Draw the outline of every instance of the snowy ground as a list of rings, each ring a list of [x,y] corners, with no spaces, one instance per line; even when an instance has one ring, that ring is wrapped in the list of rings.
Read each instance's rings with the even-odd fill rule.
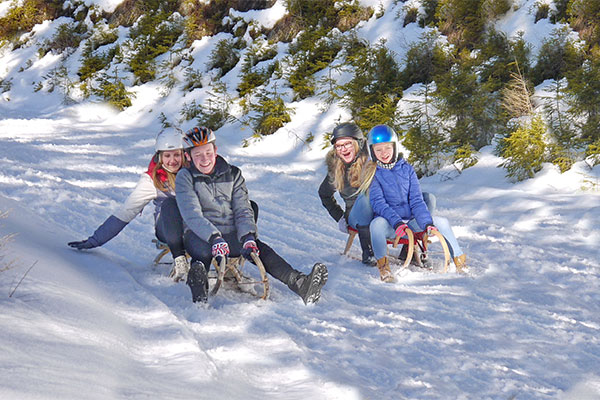
[[[562,176],[549,165],[536,179],[515,185],[508,183],[489,149],[484,149],[479,164],[458,176],[449,169],[422,181],[423,189],[438,195],[438,213],[450,219],[471,263],[467,275],[400,270],[397,284],[380,283],[375,270],[340,255],[345,239],[321,206],[316,191],[325,172],[319,143],[304,147],[283,132],[243,150],[239,145],[240,135],[234,127],[219,134],[220,153],[244,170],[251,196],[260,206],[259,234],[298,269],[308,270],[316,260],[327,264],[331,273],[320,303],[307,307],[282,284],[274,279],[271,300],[262,303],[247,295],[222,290],[205,308],[192,304],[187,286],[170,281],[167,267],[151,267],[153,256],[151,210],[147,210],[106,246],[84,253],[67,248],[66,241],[86,238],[128,194],[151,156],[153,140],[148,130],[114,117],[101,119],[102,111],[89,106],[82,113],[75,107],[59,113],[0,120],[0,209],[10,213],[1,223],[0,234],[18,233],[4,252],[17,266],[0,274],[0,399],[98,398],[350,399],[443,398],[598,398],[600,394],[600,260],[598,219],[600,215],[599,168],[589,171],[580,165]],[[32,263],[34,267],[12,295],[7,297]],[[359,256],[357,243],[351,252]],[[277,155],[266,155],[276,147]]]

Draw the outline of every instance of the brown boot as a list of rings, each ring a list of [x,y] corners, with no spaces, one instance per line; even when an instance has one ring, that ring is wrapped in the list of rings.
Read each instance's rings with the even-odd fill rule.
[[[380,272],[380,276],[382,281],[390,283],[395,281],[394,276],[393,276],[390,268],[388,258],[384,257],[378,260],[377,261],[377,266]]]
[[[456,267],[457,272],[461,272],[464,267],[465,269],[466,265],[466,254],[463,254],[457,257],[454,257],[454,263]]]

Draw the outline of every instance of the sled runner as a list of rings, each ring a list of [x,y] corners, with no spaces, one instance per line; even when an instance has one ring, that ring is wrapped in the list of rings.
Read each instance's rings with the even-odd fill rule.
[[[170,253],[170,250],[166,243],[162,242],[159,240],[155,238],[156,239],[152,239],[152,243],[154,243],[157,249],[161,251],[159,253],[154,259],[152,264],[157,265],[161,264],[161,261],[164,256]]]
[[[270,288],[267,274],[262,262],[256,253],[252,251],[251,256],[258,269],[253,271],[248,270],[244,271],[244,257],[228,257],[226,263],[222,257],[220,262],[213,258],[212,263],[215,267],[217,273],[217,277],[211,277],[216,280],[209,295],[214,296],[222,285],[224,281],[233,280],[239,289],[244,292],[250,293],[264,300],[268,299]]]
[[[387,243],[392,245],[394,249],[400,244],[407,246],[406,258],[403,267],[407,269],[412,260],[419,267],[430,269],[442,269],[446,273],[451,259],[449,248],[441,232],[435,231],[433,237],[437,239],[434,243],[425,231],[413,233],[412,229],[406,228],[407,237],[401,237],[397,236],[394,240],[388,239]],[[358,232],[353,227],[348,227],[349,235],[343,254],[347,255]]]

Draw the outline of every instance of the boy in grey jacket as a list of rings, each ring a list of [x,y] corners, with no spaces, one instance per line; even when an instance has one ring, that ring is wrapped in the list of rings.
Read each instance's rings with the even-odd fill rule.
[[[184,238],[185,247],[192,260],[187,282],[191,289],[193,302],[206,302],[208,297],[208,281],[207,274],[213,257],[243,256],[252,262],[251,253],[256,252],[268,273],[285,284],[303,299],[306,304],[318,301],[323,286],[326,282],[328,274],[326,266],[318,262],[314,265],[311,273],[307,275],[294,269],[270,247],[258,239],[254,212],[249,201],[247,188],[240,169],[230,164],[218,154],[214,134],[210,129],[203,127],[196,127],[187,132],[184,139],[187,146],[186,157],[191,163],[190,167],[181,169],[176,178],[176,200],[186,227]]]

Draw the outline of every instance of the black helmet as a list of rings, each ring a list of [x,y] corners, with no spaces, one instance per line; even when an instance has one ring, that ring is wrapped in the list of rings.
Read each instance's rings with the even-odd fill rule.
[[[357,124],[350,122],[346,122],[340,124],[335,127],[332,133],[331,138],[331,143],[334,144],[339,139],[343,137],[349,137],[357,140],[360,146],[364,142],[365,138],[361,130]]]

